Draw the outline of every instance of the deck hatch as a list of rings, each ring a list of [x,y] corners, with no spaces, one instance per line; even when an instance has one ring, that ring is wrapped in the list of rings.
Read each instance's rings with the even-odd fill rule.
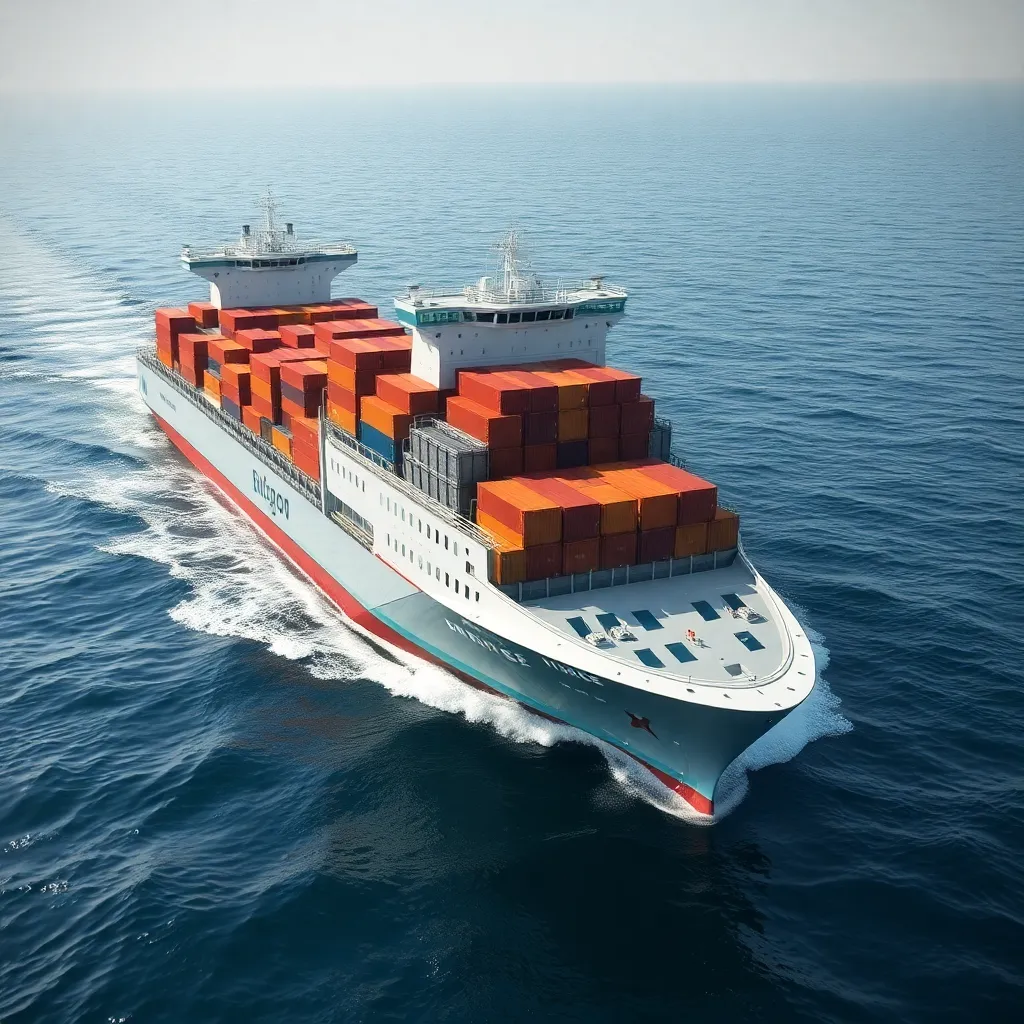
[[[696,657],[682,642],[673,642],[665,645],[667,650],[675,657],[677,661],[684,663],[698,660]]]
[[[735,634],[736,638],[750,651],[756,651],[765,649],[764,645],[748,631],[742,631]]]
[[[723,600],[732,610],[737,611],[747,606],[736,594],[724,594],[722,596]]]
[[[694,608],[701,616],[706,621],[713,621],[721,618],[715,610],[707,601],[696,601],[691,603]]]
[[[621,624],[617,616],[613,613],[606,612],[596,615],[597,621],[606,631]]]
[[[650,648],[638,649],[634,652],[639,660],[644,664],[652,668],[663,668],[664,664]]]
[[[592,631],[585,620],[581,615],[567,619],[568,625],[582,638],[586,638]]]
[[[649,610],[643,609],[630,612],[642,627],[647,630],[654,630],[664,628],[662,624]]]

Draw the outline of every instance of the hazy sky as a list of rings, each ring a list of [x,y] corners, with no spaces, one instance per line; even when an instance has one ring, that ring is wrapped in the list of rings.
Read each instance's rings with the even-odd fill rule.
[[[162,0],[0,0],[0,91],[200,87],[336,86],[476,82],[814,81],[1024,78],[1024,0],[507,0]]]

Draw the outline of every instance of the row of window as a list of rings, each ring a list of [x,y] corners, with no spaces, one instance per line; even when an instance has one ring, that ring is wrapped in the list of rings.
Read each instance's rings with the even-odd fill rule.
[[[387,538],[388,545],[403,558],[408,557],[410,563],[429,576],[433,573],[438,582],[442,577],[442,570],[440,566],[433,566],[429,558],[425,560],[422,554],[417,555],[411,547],[401,542],[398,537],[392,538],[388,533]],[[462,594],[468,602],[471,598],[471,592],[469,584],[458,579],[453,580],[450,573],[446,571],[443,574],[445,587],[453,589],[456,595]],[[466,571],[472,576],[473,568],[470,563],[466,562]],[[477,603],[480,599],[480,592],[476,590],[473,598]]]
[[[494,312],[462,310],[417,310],[417,321],[418,325],[462,322],[471,322],[509,324],[563,320],[570,320],[574,318],[575,308],[568,308],[521,312]]]
[[[331,468],[346,480],[354,485],[356,489],[365,493],[365,477],[361,482],[358,474],[350,469],[342,467],[342,465],[332,458],[329,460]]]

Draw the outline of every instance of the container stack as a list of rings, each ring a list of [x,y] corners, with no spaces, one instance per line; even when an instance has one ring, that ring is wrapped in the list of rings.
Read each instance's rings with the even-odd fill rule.
[[[155,311],[156,339],[157,355],[161,362],[169,368],[176,368],[179,361],[179,351],[178,340],[181,333],[195,332],[196,322],[193,316],[186,310],[175,308],[160,308]]]
[[[504,584],[682,558],[735,548],[738,541],[739,516],[717,505],[716,485],[663,462],[647,458],[596,467],[579,467],[478,484],[477,524],[499,544],[492,581]],[[558,558],[554,553],[553,533],[558,532]],[[551,525],[553,516],[559,520],[557,532]]]
[[[489,479],[488,449],[483,443],[442,421],[436,421],[411,427],[407,457],[403,457],[403,477],[430,497],[465,516],[470,514],[472,501],[476,498],[476,485]]]
[[[155,316],[159,359],[229,415],[289,458],[307,475],[319,479],[319,415],[327,388],[348,409],[348,420],[340,424],[355,434],[359,428],[357,397],[374,396],[380,377],[383,397],[368,413],[384,440],[376,446],[395,457],[395,438],[400,446],[413,415],[438,412],[440,397],[436,389],[409,376],[411,342],[400,325],[377,318],[377,308],[359,299],[340,299],[331,303],[273,308],[217,310],[211,303],[192,302],[187,309],[159,309]],[[373,368],[367,376],[362,373],[364,362]]]

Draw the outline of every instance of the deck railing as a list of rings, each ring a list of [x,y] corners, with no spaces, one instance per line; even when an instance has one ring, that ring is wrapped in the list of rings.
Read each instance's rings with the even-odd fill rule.
[[[179,394],[201,411],[250,451],[254,455],[286,480],[308,500],[322,511],[322,496],[319,484],[300,470],[272,446],[226,413],[206,398],[204,392],[190,385],[158,360],[153,346],[145,345],[137,350],[138,359]]]

